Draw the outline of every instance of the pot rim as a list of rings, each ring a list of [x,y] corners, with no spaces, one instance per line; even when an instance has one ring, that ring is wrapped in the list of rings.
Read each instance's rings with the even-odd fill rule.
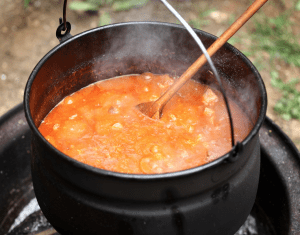
[[[134,25],[157,25],[187,30],[182,26],[177,24],[161,22],[127,22],[112,24],[88,30],[74,36],[50,50],[37,64],[30,75],[25,88],[23,105],[24,105],[25,116],[30,127],[34,134],[39,137],[42,142],[67,162],[75,167],[91,172],[97,175],[101,175],[118,178],[142,180],[157,180],[178,177],[184,177],[194,173],[198,173],[207,169],[215,167],[225,161],[230,157],[232,150],[231,150],[222,156],[213,161],[203,165],[180,171],[158,174],[131,174],[115,172],[94,167],[78,161],[61,152],[53,146],[44,138],[35,125],[32,118],[29,105],[31,87],[37,74],[46,61],[55,53],[69,43],[79,38],[92,33],[110,28]],[[258,132],[266,116],[267,104],[267,98],[266,89],[262,79],[258,71],[248,58],[240,51],[228,43],[225,43],[224,46],[227,47],[236,54],[240,56],[242,60],[248,64],[254,74],[258,79],[259,86],[262,98],[261,108],[256,122],[253,128],[243,141],[241,143],[244,145],[248,143]],[[193,29],[197,32],[216,40],[217,37],[204,31],[197,29]]]

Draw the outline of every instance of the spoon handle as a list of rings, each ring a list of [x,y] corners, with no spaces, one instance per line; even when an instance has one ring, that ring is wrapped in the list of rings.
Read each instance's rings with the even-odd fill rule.
[[[245,23],[269,0],[257,0],[228,28],[207,50],[207,53],[211,56],[229,40]],[[153,110],[159,106],[159,110],[156,109],[156,112],[159,111],[159,114],[165,105],[183,85],[208,61],[203,53],[181,76],[159,99],[155,101],[152,110]]]

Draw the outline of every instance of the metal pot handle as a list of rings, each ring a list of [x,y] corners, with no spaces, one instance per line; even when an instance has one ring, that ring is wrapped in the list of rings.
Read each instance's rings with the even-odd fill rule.
[[[70,23],[66,21],[66,12],[67,0],[64,0],[63,13],[63,21],[62,18],[59,18],[59,25],[56,31],[56,36],[60,42],[61,43],[62,43],[68,39],[72,37],[72,35],[70,33],[71,29],[71,25]],[[67,31],[63,34],[62,35],[62,31]]]
[[[198,45],[205,56],[210,66],[219,85],[220,86],[220,90],[223,96],[226,107],[228,114],[230,124],[231,138],[232,150],[230,151],[230,155],[228,159],[229,162],[233,162],[237,160],[238,158],[238,154],[242,149],[242,145],[238,140],[235,144],[234,129],[232,115],[230,109],[228,100],[224,89],[219,75],[215,66],[214,65],[201,40],[194,31],[189,25],[181,16],[167,1],[168,0],[161,0],[161,1],[168,9],[183,25],[193,38]]]

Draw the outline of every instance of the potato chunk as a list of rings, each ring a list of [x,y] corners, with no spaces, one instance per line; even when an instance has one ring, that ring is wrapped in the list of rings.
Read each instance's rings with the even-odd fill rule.
[[[203,100],[202,100],[205,105],[210,105],[218,101],[218,98],[216,94],[209,88],[208,88],[203,95]]]

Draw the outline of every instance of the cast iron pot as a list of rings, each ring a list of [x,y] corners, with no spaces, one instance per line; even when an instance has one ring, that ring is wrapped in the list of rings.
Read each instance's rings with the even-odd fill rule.
[[[265,87],[259,74],[250,61],[241,53],[229,44],[224,45],[212,58],[223,79],[223,84],[228,96],[234,99],[253,123],[253,129],[246,138],[233,150],[209,164],[178,172],[153,175],[141,175],[117,173],[91,167],[66,156],[48,143],[38,130],[38,126],[51,109],[66,96],[94,82],[121,75],[148,72],[159,74],[168,73],[175,76],[182,74],[201,54],[200,50],[193,40],[183,27],[173,24],[149,22],[115,24],[90,30],[70,38],[53,49],[39,62],[31,74],[26,87],[24,101],[26,118],[32,131],[32,179],[37,200],[45,216],[57,231],[62,234],[152,234],[183,234],[187,235],[204,234],[215,235],[213,234],[231,235],[235,233],[246,219],[252,208],[256,195],[259,177],[260,163],[259,129],[263,122],[266,112],[267,101]],[[216,86],[214,77],[209,71],[209,67],[205,66],[192,78],[203,83]],[[216,37],[200,30],[195,30],[206,47],[212,44]]]

